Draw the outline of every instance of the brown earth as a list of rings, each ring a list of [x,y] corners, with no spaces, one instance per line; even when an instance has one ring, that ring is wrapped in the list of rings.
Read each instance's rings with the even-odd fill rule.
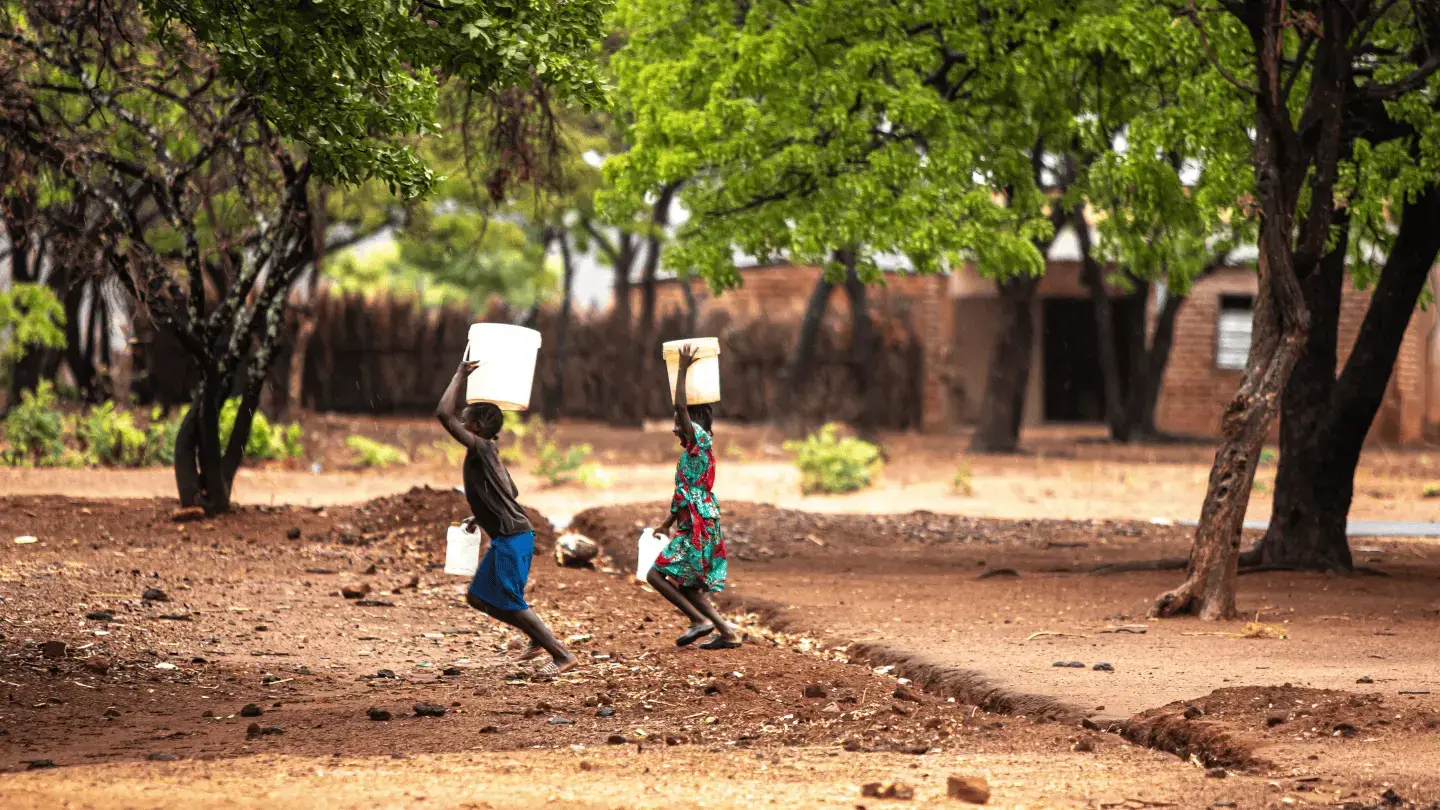
[[[321,807],[818,807],[888,806],[891,802],[861,797],[862,784],[902,782],[914,787],[917,807],[942,802],[949,774],[986,777],[999,807],[1261,806],[1295,792],[1252,773],[1215,780],[1181,760],[1072,723],[990,712],[897,678],[901,670],[873,670],[798,634],[776,634],[752,623],[744,649],[722,653],[676,649],[670,641],[684,624],[656,597],[605,559],[598,570],[561,568],[546,556],[551,537],[543,528],[529,594],[538,611],[581,657],[582,667],[556,682],[533,682],[515,665],[495,662],[516,640],[462,603],[459,580],[440,573],[444,527],[465,513],[464,501],[450,492],[420,490],[367,504],[323,510],[251,506],[212,520],[173,522],[174,502],[22,497],[0,498],[0,794],[6,807]],[[365,587],[376,607],[341,597],[341,587]],[[1355,790],[1356,806],[1377,806],[1381,790]],[[421,701],[446,708],[442,718],[415,717]],[[388,710],[393,720],[371,721],[370,708]]]
[[[852,658],[896,665],[895,671],[930,687],[993,708],[1090,717],[1096,725],[1210,766],[1244,768],[1326,804],[1389,790],[1424,802],[1440,799],[1440,680],[1433,665],[1440,655],[1440,572],[1435,545],[1410,541],[1363,543],[1370,565],[1388,576],[1341,578],[1271,572],[1241,577],[1240,606],[1257,627],[1186,620],[1146,621],[1148,602],[1176,582],[1179,571],[1103,575],[1057,572],[1184,555],[1190,538],[1184,529],[1121,521],[996,521],[926,513],[884,516],[812,514],[747,503],[726,503],[724,524],[733,562],[730,607],[755,611],[776,625],[845,646]],[[636,527],[655,520],[659,504],[597,509],[578,514],[574,528],[603,541],[619,558],[631,557]],[[1084,668],[1055,666],[1080,661]]]

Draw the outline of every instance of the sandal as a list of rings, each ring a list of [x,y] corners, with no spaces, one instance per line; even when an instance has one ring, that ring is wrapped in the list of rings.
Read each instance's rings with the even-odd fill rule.
[[[565,673],[575,668],[579,663],[578,659],[574,659],[564,664],[560,664],[553,661],[553,660],[535,672],[534,677],[538,679],[547,678],[552,678]]]
[[[742,642],[737,639],[728,639],[722,636],[717,637],[698,646],[702,649],[709,650],[718,650],[737,649],[742,646]]]
[[[713,633],[715,629],[713,625],[708,623],[704,624],[696,624],[689,627],[686,632],[676,639],[676,645],[680,647],[688,646],[698,640]]]

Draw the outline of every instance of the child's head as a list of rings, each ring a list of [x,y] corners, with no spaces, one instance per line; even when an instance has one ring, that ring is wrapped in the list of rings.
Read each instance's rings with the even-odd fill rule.
[[[707,404],[689,405],[687,411],[692,423],[704,429],[706,433],[713,434],[712,421],[713,417],[711,405]],[[676,435],[681,436],[678,418],[674,431]]]
[[[499,434],[503,426],[504,420],[503,412],[495,404],[486,402],[468,404],[462,411],[461,418],[467,430],[487,440],[494,440]]]

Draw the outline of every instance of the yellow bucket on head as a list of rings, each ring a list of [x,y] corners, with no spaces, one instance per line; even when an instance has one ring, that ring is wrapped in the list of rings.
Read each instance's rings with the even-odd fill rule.
[[[680,349],[688,344],[696,350],[696,360],[687,373],[686,404],[694,405],[720,402],[721,394],[719,361],[720,349],[718,337],[704,337],[666,342],[662,348],[662,354],[666,362],[672,403],[675,398],[678,377]]]

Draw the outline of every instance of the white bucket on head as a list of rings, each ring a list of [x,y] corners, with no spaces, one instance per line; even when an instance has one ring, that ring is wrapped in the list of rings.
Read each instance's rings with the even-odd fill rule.
[[[470,326],[464,360],[479,364],[469,376],[466,386],[466,403],[489,402],[506,411],[523,411],[528,409],[541,336],[537,330],[508,324],[492,323],[477,323]]]
[[[689,405],[715,403],[721,400],[719,357],[720,349],[718,338],[708,337],[665,342],[661,351],[666,362],[672,402],[675,398],[679,367],[679,353],[682,346],[690,345],[696,350],[696,360],[687,373],[686,398]]]
[[[478,569],[482,534],[478,528],[467,529],[459,525],[453,525],[447,530],[444,572],[453,575],[473,577]]]

